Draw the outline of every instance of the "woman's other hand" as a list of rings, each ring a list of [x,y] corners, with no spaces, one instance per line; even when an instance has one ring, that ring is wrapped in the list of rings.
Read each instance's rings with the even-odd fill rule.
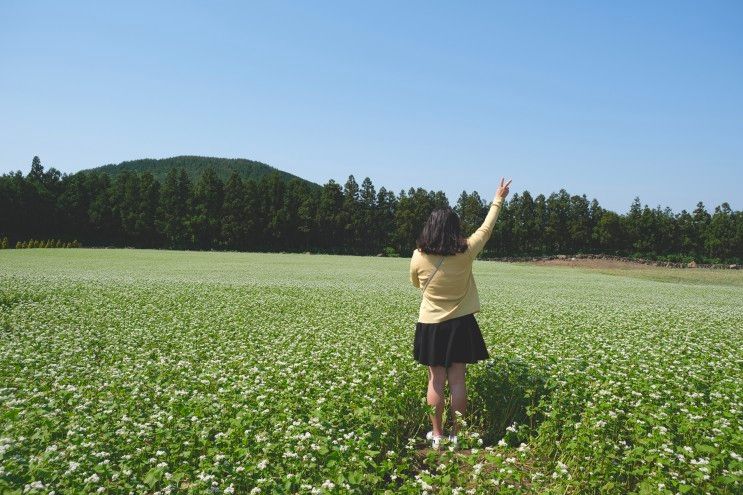
[[[500,197],[505,199],[509,192],[509,186],[513,180],[509,180],[508,183],[504,184],[504,178],[501,178],[501,181],[499,186],[496,192],[496,199]]]

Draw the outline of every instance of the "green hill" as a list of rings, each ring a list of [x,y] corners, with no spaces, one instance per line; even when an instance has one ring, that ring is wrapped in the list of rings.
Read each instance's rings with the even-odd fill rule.
[[[110,164],[86,170],[108,173],[112,179],[124,171],[130,171],[140,173],[147,171],[151,173],[158,181],[163,182],[169,170],[173,168],[183,168],[194,182],[198,180],[203,170],[209,167],[213,168],[217,174],[223,181],[227,181],[233,170],[238,172],[243,180],[250,179],[257,181],[263,176],[273,173],[278,173],[286,182],[295,178],[314,186],[321,187],[316,184],[294,175],[280,170],[263,163],[246,159],[233,159],[212,157],[190,156],[179,156],[163,159],[143,159],[127,161],[117,164]]]

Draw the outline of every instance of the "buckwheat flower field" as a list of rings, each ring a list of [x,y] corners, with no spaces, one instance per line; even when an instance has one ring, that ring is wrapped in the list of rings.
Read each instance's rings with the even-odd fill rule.
[[[428,369],[412,360],[412,338],[421,294],[408,280],[408,259],[308,255],[114,250],[29,250],[0,250],[0,493],[216,494],[323,493],[577,493],[730,494],[743,493],[743,272],[669,275],[664,271],[643,270],[643,275],[477,261],[473,266],[483,306],[477,316],[492,359],[467,368],[468,408],[458,448],[428,449],[423,438],[430,425],[424,400]]]

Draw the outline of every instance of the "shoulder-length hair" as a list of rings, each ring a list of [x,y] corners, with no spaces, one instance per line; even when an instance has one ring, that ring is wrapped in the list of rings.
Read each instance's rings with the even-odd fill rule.
[[[417,240],[417,246],[423,253],[442,255],[452,255],[466,251],[468,247],[467,240],[461,233],[461,224],[458,215],[454,212],[452,208],[442,208],[432,211],[423,228],[420,235]]]

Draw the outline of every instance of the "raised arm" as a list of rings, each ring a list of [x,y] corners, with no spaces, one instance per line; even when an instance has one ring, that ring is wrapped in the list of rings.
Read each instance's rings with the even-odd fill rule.
[[[468,254],[474,259],[482,250],[487,242],[490,238],[504,201],[508,193],[508,187],[511,181],[504,185],[503,177],[494,199],[490,206],[488,213],[483,223],[468,239]]]

